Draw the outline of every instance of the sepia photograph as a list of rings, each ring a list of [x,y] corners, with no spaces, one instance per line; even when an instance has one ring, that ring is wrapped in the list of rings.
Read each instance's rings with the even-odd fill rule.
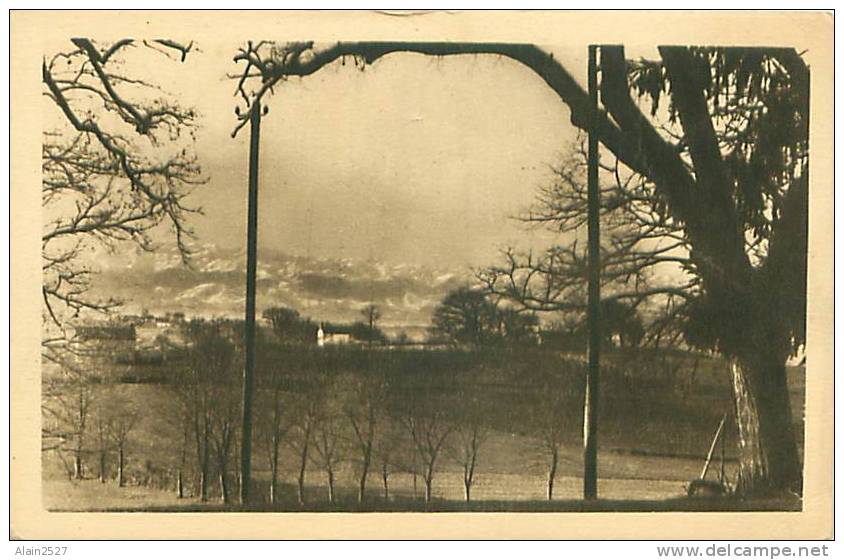
[[[11,421],[12,534],[65,535],[65,522],[91,527],[95,538],[115,538],[149,522],[173,538],[193,538],[187,525],[216,514],[217,538],[247,538],[275,513],[292,514],[286,537],[406,536],[393,513],[414,514],[418,539],[442,536],[443,513],[466,515],[451,535],[460,539],[499,527],[496,514],[535,513],[514,530],[487,538],[560,537],[566,523],[583,535],[673,538],[668,519],[682,527],[701,513],[757,520],[705,529],[704,535],[782,538],[774,527],[792,527],[796,538],[832,536],[832,17],[805,12],[783,33],[783,13],[417,12],[15,12],[11,16],[12,100],[31,117],[12,121],[12,226],[27,222],[13,243]],[[650,17],[689,26],[651,35],[624,20]],[[634,512],[650,527],[640,533],[606,526],[634,522]],[[154,512],[174,521],[169,530],[143,516]],[[625,33],[599,33],[603,19]],[[294,523],[315,524],[297,535]],[[36,27],[40,39],[23,44]]]

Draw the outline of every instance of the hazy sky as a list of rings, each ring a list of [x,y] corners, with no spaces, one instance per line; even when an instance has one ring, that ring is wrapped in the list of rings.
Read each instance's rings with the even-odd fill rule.
[[[513,218],[532,204],[538,187],[552,180],[550,168],[569,152],[577,136],[567,108],[536,74],[512,60],[485,55],[436,58],[397,52],[362,70],[339,61],[308,77],[284,82],[264,101],[270,112],[262,121],[260,173],[259,308],[283,303],[322,320],[354,320],[366,302],[375,302],[384,310],[384,324],[424,324],[446,291],[472,279],[471,269],[497,263],[503,247],[540,248],[559,240],[554,233],[527,229]],[[151,256],[122,248],[113,255],[96,254],[99,288],[133,306],[199,314],[236,315],[242,313],[249,128],[230,138],[236,124],[234,82],[224,74],[241,70],[231,61],[238,44],[203,44],[182,64],[164,59],[142,47],[125,50],[125,73],[157,84],[200,112],[196,151],[208,182],[193,193],[189,203],[204,208],[204,214],[190,218],[201,250],[189,270],[173,252],[172,238]],[[586,47],[575,50],[549,49],[581,82],[585,82]],[[70,43],[64,40],[46,51],[67,50]],[[55,105],[45,100],[53,117],[59,119]]]
[[[310,257],[369,259],[454,267],[479,266],[494,261],[499,250],[506,245],[539,246],[548,244],[549,234],[528,231],[510,218],[529,206],[538,186],[550,180],[549,165],[558,162],[574,140],[576,131],[570,124],[568,110],[538,76],[512,60],[488,56],[466,56],[437,59],[413,54],[393,54],[360,71],[352,64],[334,64],[309,77],[284,82],[267,101],[271,112],[262,122],[259,246]],[[249,128],[245,128],[235,140],[229,137],[235,123],[233,82],[221,76],[238,68],[230,60],[238,45],[202,45],[203,52],[191,54],[187,63],[165,77],[165,86],[202,113],[197,150],[210,183],[198,189],[193,199],[205,209],[205,215],[193,220],[200,239],[226,248],[244,246]],[[579,79],[585,78],[585,51],[554,52]]]

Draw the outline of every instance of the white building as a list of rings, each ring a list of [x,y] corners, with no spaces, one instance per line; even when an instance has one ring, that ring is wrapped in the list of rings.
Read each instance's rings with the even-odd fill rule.
[[[336,345],[349,344],[353,341],[351,334],[348,332],[325,332],[328,330],[321,324],[316,333],[317,343],[318,347],[323,347],[327,345]]]

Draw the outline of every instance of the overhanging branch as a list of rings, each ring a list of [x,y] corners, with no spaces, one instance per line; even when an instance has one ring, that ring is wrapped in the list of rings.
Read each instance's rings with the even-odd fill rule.
[[[587,93],[551,54],[532,44],[500,43],[400,42],[339,42],[323,50],[315,50],[312,43],[291,43],[273,59],[262,59],[257,53],[257,47],[249,46],[234,57],[234,62],[247,62],[243,73],[230,77],[238,79],[240,86],[254,69],[259,69],[262,84],[250,101],[249,110],[239,115],[240,123],[247,122],[255,100],[259,100],[279,82],[290,76],[304,77],[313,74],[325,66],[341,58],[349,57],[368,65],[383,57],[395,53],[417,53],[431,56],[494,55],[507,57],[531,69],[550,86],[571,110],[571,121],[577,128],[586,129],[591,121],[592,107]],[[603,144],[633,169],[641,169],[641,163],[637,159],[633,144],[625,140],[617,126],[602,112],[596,120],[597,125],[596,132]],[[233,135],[240,129],[238,125]]]

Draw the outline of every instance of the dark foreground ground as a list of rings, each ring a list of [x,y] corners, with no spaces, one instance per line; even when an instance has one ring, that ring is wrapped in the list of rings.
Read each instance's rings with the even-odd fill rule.
[[[728,511],[742,512],[755,511],[801,511],[802,501],[796,497],[770,499],[743,499],[732,497],[706,498],[688,498],[683,496],[669,499],[635,500],[600,499],[593,501],[586,501],[577,499],[547,500],[477,500],[471,501],[435,499],[427,504],[419,499],[399,497],[386,502],[380,499],[372,499],[362,504],[353,499],[344,499],[332,504],[322,501],[301,505],[288,499],[278,505],[260,504],[245,507],[238,504],[204,503],[189,499],[176,502],[164,497],[158,504],[147,490],[133,506],[132,489],[121,489],[124,493],[122,504],[105,501],[98,505],[89,504],[84,511],[99,512],[160,512],[183,513],[208,512],[320,512],[560,512],[695,512]],[[94,481],[81,481],[76,486],[95,486],[100,484]],[[52,511],[80,511],[72,507],[55,507]]]
[[[296,497],[297,456],[289,446],[282,447],[279,504],[267,505],[269,475],[264,451],[259,447],[253,462],[256,502],[253,511],[514,511],[791,511],[801,509],[799,498],[747,501],[729,498],[686,498],[686,484],[699,477],[713,434],[724,412],[730,410],[728,378],[724,365],[716,360],[702,360],[696,374],[684,366],[668,376],[639,377],[625,385],[625,380],[604,387],[599,449],[599,501],[582,502],[582,396],[575,389],[568,398],[553,501],[547,501],[548,453],[529,422],[537,401],[525,393],[532,388],[523,371],[540,368],[544,363],[511,363],[474,372],[479,358],[470,356],[464,375],[475,375],[474,395],[482,401],[490,432],[480,451],[471,502],[465,503],[461,467],[448,451],[437,461],[432,503],[424,504],[422,479],[396,469],[390,476],[389,500],[383,500],[379,472],[371,471],[364,505],[356,501],[357,470],[351,455],[343,458],[336,472],[336,503],[328,504],[325,472],[310,458],[306,474],[306,505],[300,506]],[[85,480],[68,480],[66,455],[61,461],[55,452],[45,452],[42,463],[43,505],[52,511],[240,511],[239,505],[222,504],[216,481],[211,485],[208,503],[195,499],[196,480],[190,473],[185,481],[187,498],[178,499],[172,477],[166,487],[130,485],[118,489],[111,472],[106,483],[97,482],[94,456],[87,458]],[[130,473],[151,467],[175,472],[181,433],[168,408],[172,398],[167,387],[157,383],[123,383],[110,386],[110,398],[115,394],[139,405],[145,413],[132,433],[127,459]],[[789,377],[795,426],[802,449],[804,380],[803,368],[790,368]],[[736,478],[734,426],[728,432],[724,471],[729,482]],[[706,478],[717,478],[721,466],[718,452]],[[457,409],[446,390],[439,397],[445,410]],[[293,407],[303,394],[291,392],[286,403]],[[237,497],[236,481],[231,481],[230,496]],[[583,384],[573,378],[570,387],[579,388]],[[409,361],[437,358],[426,354]]]
[[[271,512],[619,512],[700,511],[802,511],[802,501],[796,496],[760,499],[745,499],[732,496],[689,498],[684,493],[684,482],[678,481],[635,479],[599,479],[599,500],[587,501],[580,499],[582,479],[574,477],[562,477],[558,480],[554,500],[549,501],[537,492],[530,494],[531,498],[509,499],[496,498],[494,494],[473,491],[473,500],[467,503],[456,490],[442,484],[435,488],[433,501],[426,504],[422,498],[421,487],[415,498],[410,488],[398,483],[389,500],[384,500],[377,487],[369,488],[365,503],[358,503],[354,487],[344,485],[337,488],[337,499],[333,505],[325,499],[325,488],[315,483],[306,487],[306,504],[299,505],[294,484],[284,482],[279,489],[279,504],[268,504],[260,479],[254,490],[256,504],[244,507],[236,503],[224,504],[212,497],[207,503],[190,496],[180,499],[171,491],[128,486],[119,489],[113,482],[53,480],[44,482],[44,504],[52,511],[149,512],[232,512],[242,511]],[[524,495],[524,488],[499,491],[505,495]],[[485,486],[499,482],[486,476]],[[638,499],[628,499],[629,495],[646,496]],[[236,494],[231,501],[237,502]]]

